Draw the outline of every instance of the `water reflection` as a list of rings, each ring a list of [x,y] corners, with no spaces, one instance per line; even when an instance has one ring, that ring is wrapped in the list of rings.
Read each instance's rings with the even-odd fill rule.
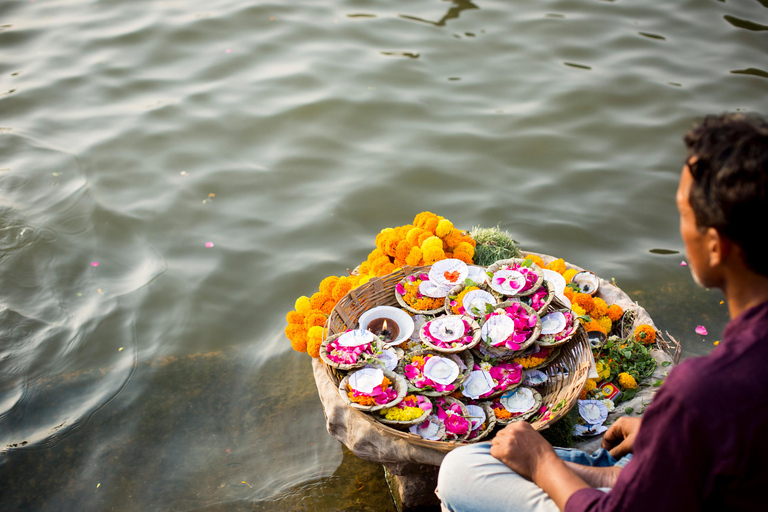
[[[480,8],[469,0],[442,0],[445,1],[451,1],[452,5],[444,15],[439,20],[435,21],[409,15],[401,14],[398,16],[404,19],[430,24],[439,27],[446,26],[447,22],[452,19],[458,19],[462,11]]]

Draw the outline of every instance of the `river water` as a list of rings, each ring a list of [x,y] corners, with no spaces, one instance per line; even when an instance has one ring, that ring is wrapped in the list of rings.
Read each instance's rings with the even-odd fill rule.
[[[442,0],[248,2],[229,0],[4,0],[0,5],[0,442],[0,502],[3,510],[387,510],[393,510],[380,466],[356,459],[326,433],[308,357],[293,352],[283,335],[284,317],[298,295],[312,293],[323,276],[343,273],[366,257],[380,228],[406,224],[422,209],[447,216],[460,228],[497,225],[513,233],[525,249],[557,255],[615,281],[651,313],[659,327],[682,341],[685,356],[708,354],[728,318],[719,292],[697,289],[684,266],[673,197],[684,153],[681,137],[696,118],[728,110],[765,111],[768,88],[768,3],[764,0],[667,2]],[[694,334],[696,325],[706,325],[710,336]]]

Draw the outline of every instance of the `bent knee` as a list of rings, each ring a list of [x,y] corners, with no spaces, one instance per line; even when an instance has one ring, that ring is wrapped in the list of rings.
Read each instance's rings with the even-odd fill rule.
[[[484,443],[460,447],[448,453],[441,464],[438,476],[438,493],[444,505],[448,505],[453,501],[454,493],[461,493],[462,499],[466,497],[467,488],[472,488],[472,480],[477,477],[476,468],[489,458],[493,458],[490,454],[490,445]]]

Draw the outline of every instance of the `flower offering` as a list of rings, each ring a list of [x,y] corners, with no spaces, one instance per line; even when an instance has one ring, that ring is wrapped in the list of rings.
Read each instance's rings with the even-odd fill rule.
[[[398,392],[393,388],[390,379],[386,377],[381,369],[367,368],[357,371],[350,375],[347,384],[347,395],[351,401],[360,405],[368,407],[387,404],[394,401],[398,398]]]
[[[486,316],[481,332],[482,339],[491,347],[500,347],[515,351],[522,349],[524,344],[531,339],[540,319],[529,307],[517,302],[506,308],[496,310]]]
[[[353,365],[362,362],[374,355],[374,345],[376,338],[374,334],[368,331],[360,330],[352,330],[343,334],[337,338],[329,341],[326,346],[326,358],[337,365]]]
[[[435,414],[445,427],[445,440],[455,440],[464,437],[469,433],[471,424],[469,420],[465,417],[465,413],[460,402],[449,398],[442,397],[435,400]]]
[[[497,270],[489,271],[490,284],[493,289],[500,294],[505,296],[526,295],[535,288],[542,278],[542,271],[531,259],[524,260],[514,260],[510,263],[506,263],[499,265]]]
[[[552,354],[555,349],[548,347],[543,347],[538,345],[534,345],[519,356],[512,359],[512,361],[521,365],[525,369],[533,369],[545,363]]]
[[[389,421],[405,422],[409,422],[420,418],[431,413],[433,407],[430,401],[425,397],[418,395],[408,395],[399,403],[393,407],[380,410],[379,414]]]
[[[420,391],[433,390],[439,393],[447,393],[456,390],[456,382],[461,373],[460,366],[451,358],[426,353],[418,355],[414,355],[410,357],[410,361],[404,367],[403,371],[405,376],[413,387]]]
[[[470,348],[476,340],[475,333],[477,325],[473,326],[467,318],[456,316],[443,316],[435,319],[426,323],[421,329],[420,335],[423,342],[437,350],[448,349],[448,350]]]
[[[451,312],[455,314],[465,314],[477,318],[482,317],[495,307],[497,303],[496,297],[484,290],[476,286],[466,286],[456,297],[449,297],[450,300],[449,304]]]
[[[463,384],[462,389],[462,393],[465,397],[473,399],[481,399],[490,397],[520,384],[522,377],[522,366],[513,362],[488,362],[484,361],[475,365],[473,370]]]
[[[431,282],[428,274],[424,273],[417,275],[409,275],[396,285],[395,292],[399,302],[418,312],[433,311],[437,310],[444,306],[444,297],[448,295],[448,290],[438,286]]]
[[[569,310],[553,311],[546,315],[541,319],[542,323],[541,334],[535,343],[541,345],[558,345],[562,343],[572,336],[578,327],[575,314]]]
[[[503,394],[499,400],[493,401],[491,406],[498,420],[505,423],[526,418],[535,412],[541,404],[541,397],[536,391],[526,387],[521,387]]]

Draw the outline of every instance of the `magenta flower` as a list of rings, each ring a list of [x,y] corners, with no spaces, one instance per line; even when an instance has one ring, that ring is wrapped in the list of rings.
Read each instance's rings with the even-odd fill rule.
[[[404,372],[405,376],[410,380],[413,380],[418,374],[419,373],[417,369],[413,365],[409,364],[407,364],[404,368]]]
[[[403,295],[407,294],[406,293],[406,291],[402,283],[398,283],[396,286],[396,290],[398,294]]]
[[[468,431],[469,427],[469,421],[462,417],[458,415],[452,415],[443,420],[447,431],[459,436],[464,434]]]

